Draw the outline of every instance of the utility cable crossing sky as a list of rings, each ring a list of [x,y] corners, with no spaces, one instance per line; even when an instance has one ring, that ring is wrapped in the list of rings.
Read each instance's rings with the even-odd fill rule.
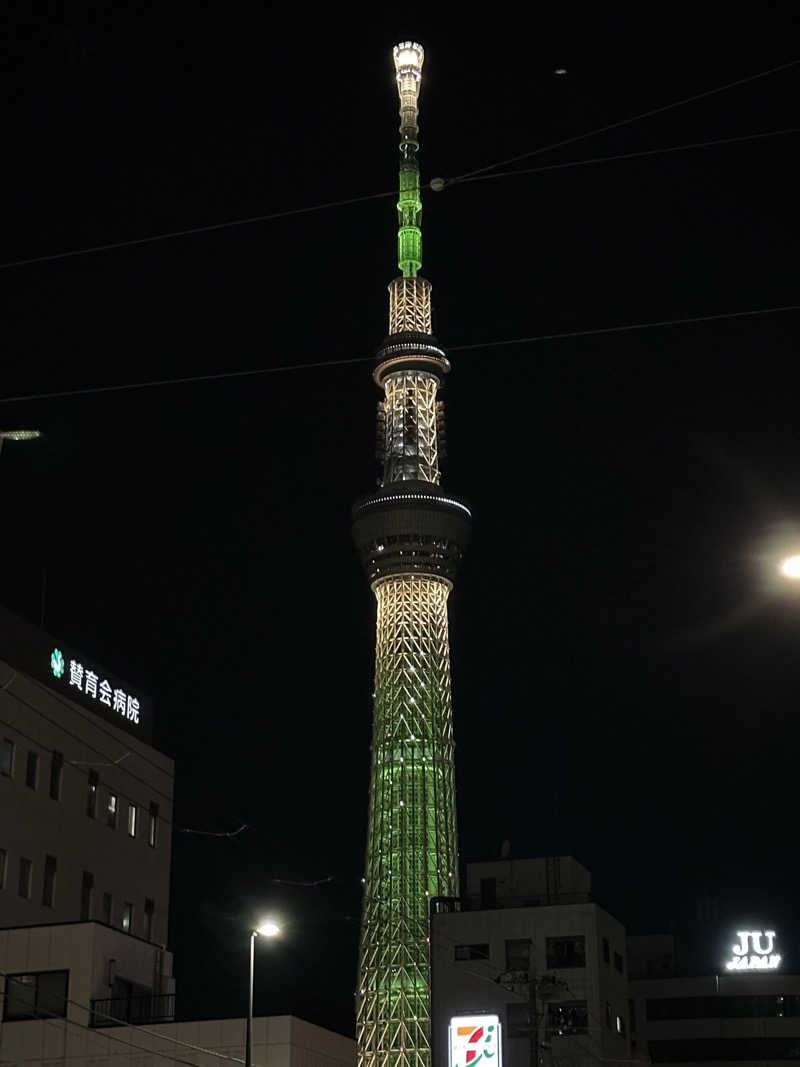
[[[198,383],[307,370],[316,370],[370,362],[374,361],[374,355],[342,359],[302,363],[154,380],[93,386],[83,388],[0,397],[0,404],[76,397],[132,390]],[[800,304],[773,307],[618,325],[508,339],[480,342],[470,344],[449,346],[449,351],[465,351],[526,344],[535,344],[659,328],[663,328],[800,311]]]
[[[800,63],[800,58],[617,121],[513,156],[447,179],[439,179],[422,187],[438,190],[460,183],[601,163],[755,140],[798,132],[796,128],[777,130],[626,154],[564,163],[547,167],[497,174],[490,173],[498,168],[579,142],[741,86],[789,69]],[[268,214],[181,229],[158,234],[19,259],[0,264],[0,271],[137,246],[281,219],[396,196],[395,190],[381,192],[284,210]]]

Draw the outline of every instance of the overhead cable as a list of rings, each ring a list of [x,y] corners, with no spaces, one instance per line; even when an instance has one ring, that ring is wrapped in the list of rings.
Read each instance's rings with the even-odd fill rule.
[[[319,361],[181,377],[107,385],[4,397],[0,397],[0,403],[8,403],[67,398],[105,393],[230,379],[333,367],[372,362],[375,357],[371,355],[337,360]],[[748,310],[643,322],[506,339],[447,346],[447,352],[465,351],[564,340],[694,324],[776,314],[800,310],[800,304]]]

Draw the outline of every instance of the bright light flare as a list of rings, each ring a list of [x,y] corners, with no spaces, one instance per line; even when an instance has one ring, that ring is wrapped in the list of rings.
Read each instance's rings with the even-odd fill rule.
[[[255,932],[260,936],[271,938],[278,937],[281,933],[281,929],[279,925],[272,921],[266,921],[257,927]]]
[[[781,572],[787,577],[791,579],[800,579],[800,554],[786,558],[781,565]]]
[[[412,68],[417,71],[421,71],[424,59],[424,51],[421,45],[414,42],[404,42],[394,47],[393,52],[395,68],[398,73],[405,69]]]
[[[0,431],[0,440],[27,441],[37,439],[41,437],[41,430],[18,430]]]

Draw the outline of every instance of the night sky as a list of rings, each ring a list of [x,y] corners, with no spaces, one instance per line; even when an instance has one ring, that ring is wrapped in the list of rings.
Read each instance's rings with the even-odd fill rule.
[[[443,484],[466,497],[475,512],[474,541],[450,602],[461,858],[495,856],[506,838],[516,856],[572,853],[593,870],[595,894],[635,932],[661,931],[701,895],[772,917],[777,893],[791,902],[800,880],[796,846],[800,593],[771,579],[782,552],[800,549],[797,312],[507,345],[498,341],[797,304],[797,134],[749,142],[457,185],[424,196],[424,275],[434,282],[435,329],[455,368],[446,390],[450,460]],[[368,784],[374,604],[348,533],[351,502],[374,485],[374,389],[368,363],[0,405],[0,428],[38,426],[45,439],[2,449],[2,603],[38,623],[42,568],[47,572],[45,627],[154,695],[158,744],[177,760],[175,827],[221,833],[249,828],[231,839],[175,832],[171,936],[182,1016],[244,1013],[248,925],[264,910],[282,914],[288,934],[258,955],[256,1013],[291,1012],[350,1033]],[[793,61],[797,28],[773,6],[754,23],[702,26],[673,8],[584,25],[576,8],[559,25],[495,7],[489,25],[465,21],[463,9],[378,11],[223,5],[173,17],[161,4],[86,8],[7,5],[4,262],[388,191],[396,184],[396,98],[389,50],[407,36],[426,46],[421,116],[423,178],[456,176]],[[0,271],[5,310],[1,397],[368,356],[386,333],[387,285],[394,273],[394,209],[390,198],[141,246]],[[798,66],[497,171],[501,172],[736,137],[797,126]]]

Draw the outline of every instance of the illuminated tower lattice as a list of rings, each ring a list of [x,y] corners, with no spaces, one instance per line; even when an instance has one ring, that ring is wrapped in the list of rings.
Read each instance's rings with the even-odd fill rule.
[[[470,513],[463,503],[439,487],[445,450],[443,409],[437,393],[450,366],[431,331],[431,284],[417,275],[421,267],[421,209],[417,119],[423,48],[409,41],[393,49],[400,103],[400,171],[398,209],[398,260],[401,273],[389,286],[389,334],[378,350],[373,376],[384,397],[378,405],[377,443],[382,475],[379,489],[359,501],[354,508],[353,535],[377,600],[377,625],[373,736],[365,883],[357,993],[357,1040],[359,1067],[430,1067],[429,906],[431,898],[458,895],[456,822],[447,598],[469,534]]]

